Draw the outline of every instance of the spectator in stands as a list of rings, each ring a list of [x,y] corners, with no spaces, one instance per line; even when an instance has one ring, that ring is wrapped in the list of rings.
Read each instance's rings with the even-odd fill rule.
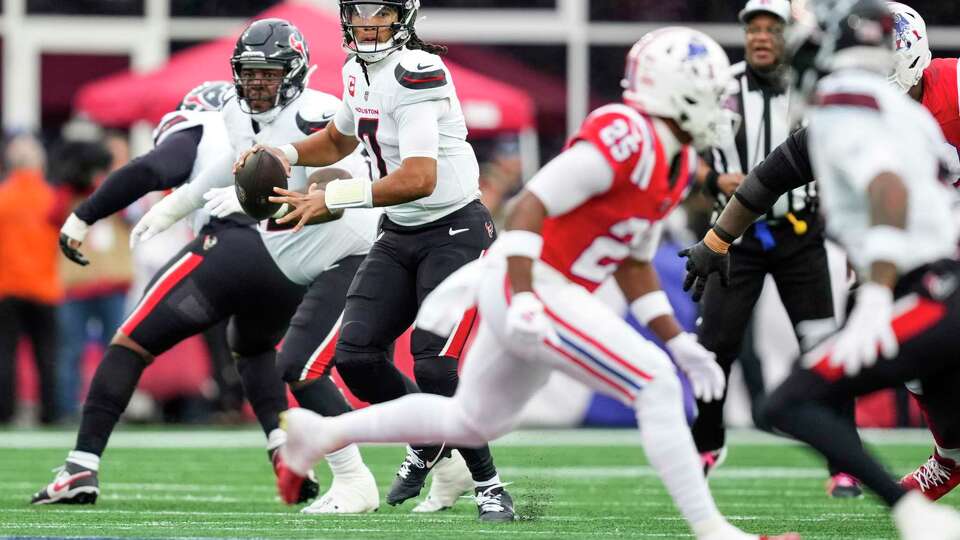
[[[61,342],[58,363],[60,412],[65,417],[75,417],[83,384],[82,363],[92,323],[96,323],[97,330],[96,341],[105,348],[123,320],[126,292],[132,280],[132,265],[129,247],[129,226],[119,214],[93,224],[88,234],[84,252],[91,264],[84,266],[73,264],[61,264],[61,273],[66,291],[66,299],[60,310]],[[54,152],[51,167],[51,177],[58,182],[61,204],[60,224],[112,169],[125,163],[128,157],[127,146],[116,137],[109,137],[103,140],[66,141]]]
[[[56,351],[58,339],[56,309],[64,294],[58,275],[58,252],[57,243],[59,224],[54,216],[55,198],[54,190],[44,179],[45,153],[39,142],[31,135],[18,135],[8,142],[4,155],[6,177],[0,180],[0,424],[7,424],[14,418],[16,393],[16,352],[21,336],[27,336],[31,342],[39,380],[39,418],[41,423],[50,424],[56,420]]]

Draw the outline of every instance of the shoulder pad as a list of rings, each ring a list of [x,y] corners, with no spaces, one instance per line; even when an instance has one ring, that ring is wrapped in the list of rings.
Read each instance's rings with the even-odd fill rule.
[[[204,124],[204,114],[219,114],[219,112],[209,111],[197,111],[181,110],[168,113],[163,117],[158,125],[153,132],[152,137],[155,146],[160,144],[170,134]]]
[[[325,128],[334,117],[341,106],[341,100],[333,96],[322,92],[311,90],[306,90],[299,100],[299,107],[295,117],[296,124],[299,130],[306,135],[310,135]]]
[[[622,104],[611,104],[596,109],[586,118],[578,131],[568,142],[568,147],[579,141],[589,142],[600,150],[615,171],[631,162],[635,156],[643,154],[644,148],[649,146],[653,136],[641,114],[630,107]]]
[[[394,74],[398,83],[405,88],[412,90],[428,90],[450,85],[449,76],[443,62],[439,56],[418,50],[406,50],[395,68]]]

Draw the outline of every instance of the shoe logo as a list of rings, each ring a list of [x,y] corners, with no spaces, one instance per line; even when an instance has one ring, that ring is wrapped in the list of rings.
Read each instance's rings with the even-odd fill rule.
[[[216,236],[210,235],[205,235],[203,245],[203,250],[208,251],[217,245],[218,240]]]
[[[83,472],[76,473],[61,479],[57,479],[52,486],[52,490],[55,492],[59,492],[69,487],[73,482],[93,475],[93,471],[81,471]]]
[[[452,226],[449,230],[449,235],[451,236],[455,236],[464,232],[466,232],[470,230],[469,228],[459,229],[453,229]]]
[[[417,68],[419,70],[423,70],[425,69],[433,66],[433,64],[421,65],[423,64],[418,63]]]
[[[385,232],[380,232],[378,236],[376,238],[375,242],[378,241],[384,236]]]
[[[445,443],[442,443],[436,457],[432,460],[425,460],[427,470],[428,469],[432,469],[435,464],[441,459],[443,458],[444,451],[445,447]],[[464,229],[467,230],[469,229]]]

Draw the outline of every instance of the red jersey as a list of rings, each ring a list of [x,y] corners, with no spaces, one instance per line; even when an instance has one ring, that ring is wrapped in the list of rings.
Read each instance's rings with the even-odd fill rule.
[[[567,213],[546,218],[542,230],[544,244],[541,259],[573,281],[592,291],[614,272],[622,261],[629,257],[644,234],[682,201],[689,189],[697,163],[697,154],[690,146],[682,146],[672,171],[651,120],[626,105],[615,104],[601,107],[588,116],[567,147],[579,141],[589,142],[598,149],[614,172],[613,182],[605,192],[595,195]]]
[[[931,63],[922,74],[923,89],[922,105],[929,110],[940,126],[947,141],[953,146],[960,150],[960,93],[958,86],[958,59],[954,58],[950,59],[936,58]]]

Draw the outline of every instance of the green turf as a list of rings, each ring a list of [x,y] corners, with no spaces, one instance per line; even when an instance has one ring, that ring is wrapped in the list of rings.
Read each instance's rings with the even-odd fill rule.
[[[645,465],[640,449],[627,446],[595,447],[506,446],[495,449],[495,456],[523,519],[515,523],[495,526],[476,522],[473,502],[464,498],[453,510],[429,515],[410,514],[411,503],[396,508],[383,505],[377,514],[339,517],[304,516],[281,504],[275,494],[272,473],[262,450],[253,448],[199,449],[109,449],[101,470],[101,497],[95,507],[32,507],[26,504],[30,494],[52,478],[50,468],[62,462],[64,449],[0,449],[0,536],[223,537],[302,538],[471,538],[496,535],[500,538],[574,538],[597,537],[652,538],[689,538],[686,528],[660,484]],[[808,539],[836,539],[894,538],[887,512],[873,499],[833,501],[825,498],[819,462],[799,447],[786,445],[738,445],[731,448],[730,459],[710,484],[722,511],[737,525],[754,532],[800,531]],[[382,498],[403,453],[399,447],[366,447],[362,453],[380,482]],[[896,472],[905,472],[927,457],[927,446],[885,445],[877,449]],[[944,500],[956,506],[960,499],[955,493]],[[321,467],[323,480],[330,477]]]

